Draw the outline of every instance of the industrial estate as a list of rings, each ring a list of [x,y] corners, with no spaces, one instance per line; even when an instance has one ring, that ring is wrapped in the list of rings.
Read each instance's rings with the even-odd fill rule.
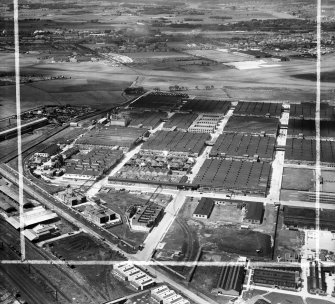
[[[289,1],[226,1],[159,2],[146,3],[98,1],[99,7],[89,1],[38,2],[26,1],[20,4],[21,115],[15,113],[15,75],[13,69],[13,7],[10,0],[0,5],[3,15],[1,19],[0,54],[7,66],[0,68],[0,109],[4,109],[0,121],[0,303],[17,304],[81,303],[176,304],[234,303],[239,304],[326,304],[335,302],[335,132],[334,71],[326,67],[332,64],[334,37],[334,2],[328,1],[324,9],[333,11],[323,16],[324,28],[321,44],[326,68],[322,79],[320,112],[316,104],[315,64],[316,60],[315,3],[307,0],[293,4]]]

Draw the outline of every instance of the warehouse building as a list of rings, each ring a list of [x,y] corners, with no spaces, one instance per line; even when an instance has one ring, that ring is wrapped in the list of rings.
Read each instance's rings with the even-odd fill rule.
[[[246,206],[246,212],[245,216],[243,220],[248,223],[253,224],[261,224],[263,219],[264,208],[263,207],[263,203],[259,202],[254,202],[250,201],[252,202],[248,202]]]
[[[222,295],[239,296],[241,292],[242,291],[245,274],[244,266],[240,264],[236,263],[234,264],[233,264],[222,267],[219,279],[217,285],[217,287],[212,290],[212,293],[214,293],[218,295]]]
[[[194,212],[193,213],[193,217],[196,218],[203,218],[208,219],[210,216],[213,210],[215,204],[214,200],[210,198],[202,197],[199,202]]]
[[[158,287],[151,290],[151,298],[155,301],[160,304],[190,304],[189,300],[186,299],[182,296],[176,293],[176,292],[165,285],[162,285]]]
[[[136,266],[135,265],[127,264],[117,264],[113,266],[113,274],[125,281],[127,281],[137,290],[144,290],[149,288],[155,285],[156,283],[151,276],[146,273]]]
[[[278,287],[284,289],[292,290],[296,290],[300,285],[301,280],[299,271],[287,270],[282,269],[264,268],[255,268],[253,272],[252,280],[255,285]]]

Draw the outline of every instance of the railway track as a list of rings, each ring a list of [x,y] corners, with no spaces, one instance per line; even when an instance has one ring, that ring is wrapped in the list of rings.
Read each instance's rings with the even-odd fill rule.
[[[70,281],[67,283],[72,283],[78,290],[83,293],[94,303],[97,297],[91,293],[89,289],[79,283],[70,272],[70,269],[67,269],[67,266],[54,264],[47,267],[55,267],[60,275],[65,279]],[[32,260],[53,260],[57,261],[58,259],[50,254],[50,255],[36,247],[27,240],[26,239],[25,245],[27,254],[32,256],[29,258]],[[5,231],[6,233],[1,234],[1,239],[3,239],[6,243],[11,244],[19,239],[19,233],[11,226],[7,223],[0,219],[0,225],[1,231]],[[53,290],[57,290],[58,294],[65,300],[71,303],[72,301],[66,294],[59,290],[59,288],[49,281],[51,280],[35,266],[31,266],[47,283]],[[19,259],[17,252],[21,251],[17,243],[13,248]],[[22,270],[21,273],[22,276]]]

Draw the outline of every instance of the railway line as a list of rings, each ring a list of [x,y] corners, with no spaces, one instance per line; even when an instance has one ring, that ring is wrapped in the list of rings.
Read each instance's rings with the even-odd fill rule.
[[[53,267],[53,271],[59,277],[60,277],[63,284],[68,283],[66,284],[73,285],[73,290],[77,289],[82,295],[84,293],[93,303],[97,296],[91,293],[89,289],[82,285],[76,280],[75,275],[70,273],[70,269],[63,265],[54,264],[48,267]],[[17,240],[19,239],[19,232],[15,230],[12,226],[0,219],[0,225],[1,231],[4,231],[6,233],[1,234],[1,239],[6,243],[7,243],[12,250],[12,252],[16,254],[16,258],[18,259],[19,255],[18,253],[20,250]],[[57,261],[58,259],[47,252],[43,251],[26,240],[25,244],[27,252],[29,256],[29,260],[53,260]],[[47,284],[53,291],[57,290],[58,294],[65,300],[70,303],[73,301],[69,298],[66,294],[60,290],[59,286],[57,286],[51,282],[50,278],[37,268],[38,265],[34,266],[30,266],[37,272],[39,276],[43,278]],[[14,243],[16,245],[11,245]],[[22,276],[22,270],[21,273]]]

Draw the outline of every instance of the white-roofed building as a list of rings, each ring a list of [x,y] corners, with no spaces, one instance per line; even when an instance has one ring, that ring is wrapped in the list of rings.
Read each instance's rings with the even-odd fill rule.
[[[155,282],[152,277],[143,271],[139,268],[133,265],[129,264],[117,264],[113,266],[113,274],[114,274],[120,278],[125,281],[129,281],[132,286],[136,289],[139,290],[143,290],[150,287],[155,285]]]
[[[160,304],[190,304],[190,302],[182,296],[176,293],[176,292],[165,285],[161,285],[161,286],[151,290],[151,297]]]
[[[50,210],[45,209],[43,206],[39,206],[32,208],[28,211],[25,211],[23,215],[23,221],[24,227],[28,227],[33,225],[51,220],[58,218],[58,215],[54,212]],[[17,230],[20,226],[20,220],[19,216],[14,216],[16,217],[8,217],[6,220]]]

